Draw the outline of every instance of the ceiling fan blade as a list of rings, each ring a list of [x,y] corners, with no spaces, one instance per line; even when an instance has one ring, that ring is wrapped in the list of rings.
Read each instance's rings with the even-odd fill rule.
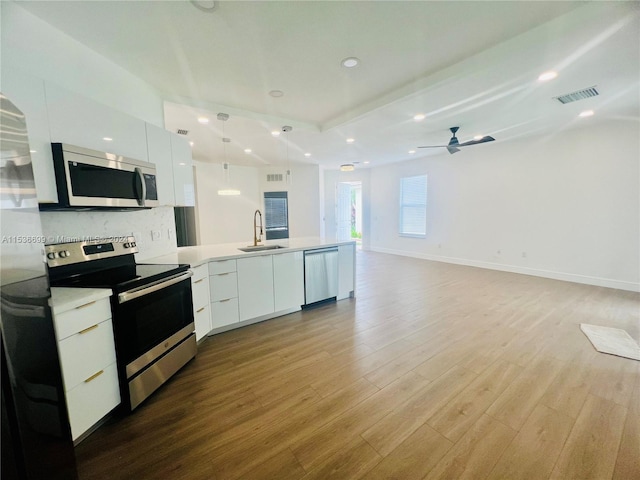
[[[462,143],[457,146],[467,146],[479,144],[493,141],[496,140],[492,137],[490,136],[486,136],[478,140],[474,140]]]
[[[449,146],[447,145],[435,145],[431,146],[419,146],[416,148],[444,148]]]
[[[459,151],[460,151],[459,148],[454,147],[456,146],[447,146],[447,150],[448,150],[450,154],[453,154]]]

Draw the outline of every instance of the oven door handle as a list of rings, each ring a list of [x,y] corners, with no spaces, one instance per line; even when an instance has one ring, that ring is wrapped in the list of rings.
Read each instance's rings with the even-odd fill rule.
[[[153,293],[187,279],[193,275],[193,271],[187,271],[159,281],[154,283],[125,292],[118,294],[118,303],[122,304],[148,294]]]

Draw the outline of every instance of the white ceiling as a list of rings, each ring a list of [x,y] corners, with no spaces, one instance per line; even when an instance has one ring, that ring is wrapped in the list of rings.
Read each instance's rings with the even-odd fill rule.
[[[496,142],[464,149],[453,158],[472,155],[474,150],[533,134],[560,134],[562,129],[612,118],[640,122],[640,11],[638,2],[447,1],[441,2],[315,1],[199,2],[216,5],[214,10],[205,13],[190,2],[34,1],[20,3],[24,8],[148,82],[165,98],[165,127],[171,130],[188,129],[195,160],[251,165],[283,165],[288,162],[319,163],[331,168],[346,162],[359,162],[358,168],[405,160],[422,155],[447,154],[443,148],[407,152],[420,145],[447,144],[450,126],[460,126],[458,137],[462,143],[479,134],[495,136]],[[600,96],[563,105],[552,97],[596,85]],[[340,60],[350,55],[360,58],[360,66],[348,70],[340,66]],[[551,69],[558,71],[558,78],[546,83],[537,82],[538,74]],[[294,130],[275,139],[269,132],[290,124]],[[579,111],[594,109],[594,117],[578,118]],[[215,119],[218,111],[231,115],[227,123]],[[275,89],[285,92],[282,98],[272,98],[268,92]],[[198,115],[211,118],[209,125],[198,124]],[[428,115],[421,123],[412,119],[417,112]],[[222,126],[231,143],[222,143]],[[351,146],[345,142],[349,136],[356,140]]]

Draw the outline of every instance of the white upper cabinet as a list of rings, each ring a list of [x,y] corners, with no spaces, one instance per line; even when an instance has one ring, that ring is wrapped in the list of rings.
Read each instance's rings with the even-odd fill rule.
[[[148,160],[145,122],[129,115],[57,86],[46,82],[45,87],[51,142],[60,142],[125,156],[137,160]]]
[[[193,165],[191,147],[187,138],[178,134],[170,133],[174,183],[175,191],[175,205],[180,206],[195,206],[195,194],[193,174]]]
[[[146,132],[148,155],[149,162],[155,164],[157,176],[158,199],[161,206],[171,206],[176,205],[175,191],[173,179],[173,162],[171,142],[171,135],[169,131],[148,123],[146,125]]]
[[[21,74],[10,69],[2,71],[2,93],[13,102],[17,108],[21,110],[25,116],[27,125],[30,150],[38,199],[42,203],[57,203],[58,200],[53,166],[51,146],[44,81],[38,78]]]

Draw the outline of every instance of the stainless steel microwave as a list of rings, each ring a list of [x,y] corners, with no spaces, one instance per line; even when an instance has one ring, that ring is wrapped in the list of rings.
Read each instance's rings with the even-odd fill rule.
[[[41,210],[118,209],[138,209],[159,206],[158,198],[155,165],[118,155],[61,143],[52,143],[52,150],[58,197],[58,204],[40,204]]]

